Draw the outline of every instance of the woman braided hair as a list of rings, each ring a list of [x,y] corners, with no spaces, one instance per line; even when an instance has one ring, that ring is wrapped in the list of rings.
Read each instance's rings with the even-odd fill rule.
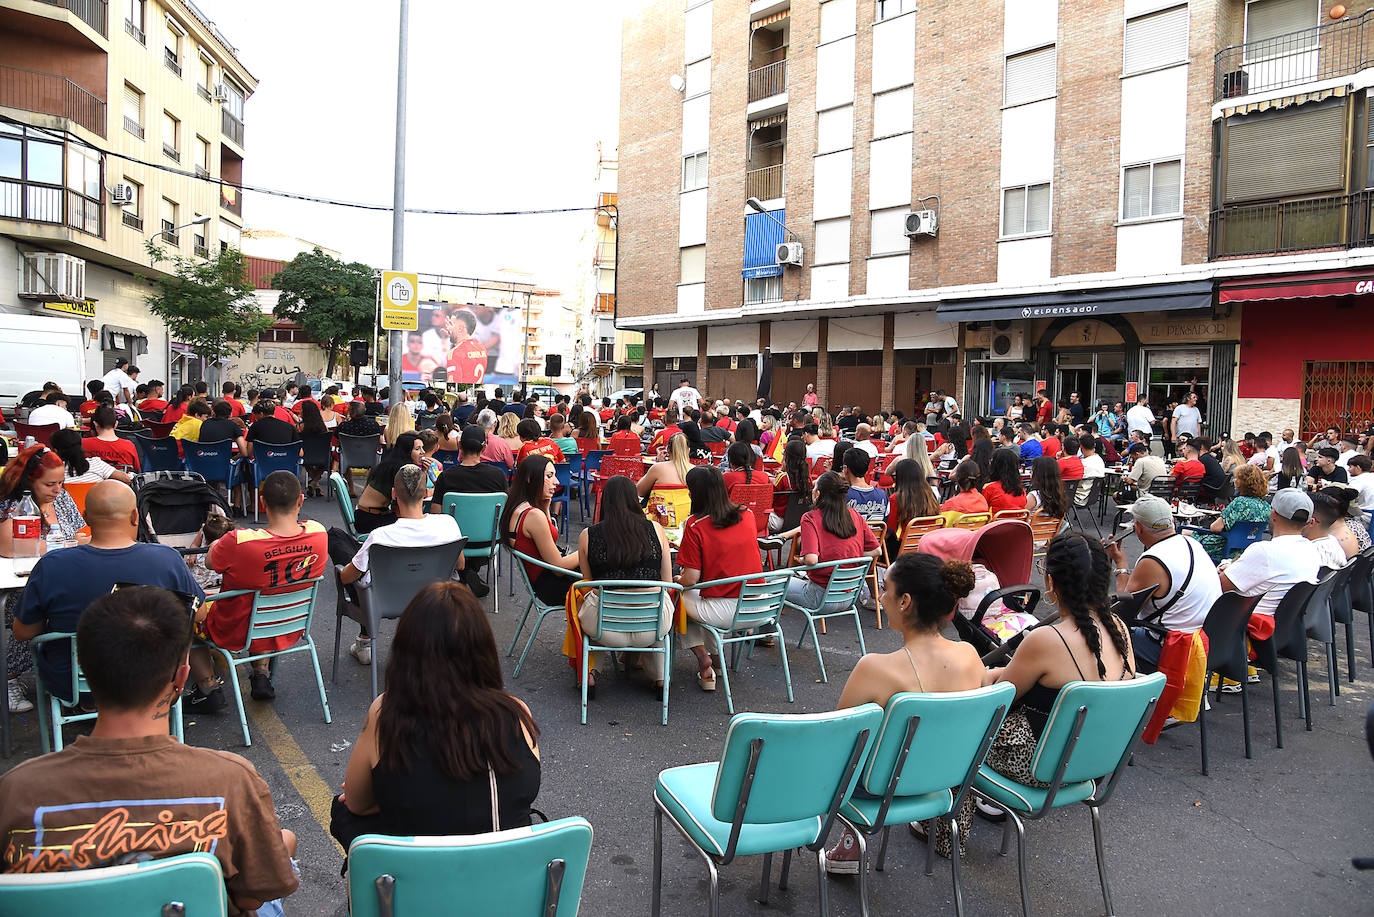
[[[1045,561],[1046,576],[1050,583],[1051,599],[1063,616],[1072,618],[1097,662],[1099,679],[1106,679],[1106,669],[1102,659],[1101,632],[1105,631],[1133,676],[1134,672],[1123,623],[1110,610],[1111,564],[1100,540],[1077,532],[1065,532],[1055,537],[1048,546]]]

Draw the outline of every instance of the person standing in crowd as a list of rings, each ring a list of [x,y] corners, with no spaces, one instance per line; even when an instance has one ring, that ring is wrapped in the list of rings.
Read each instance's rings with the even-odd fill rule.
[[[1198,408],[1198,395],[1194,392],[1190,391],[1179,405],[1172,411],[1172,438],[1177,441],[1184,436],[1196,438],[1201,436],[1201,414]]]
[[[820,405],[819,397],[816,392],[814,383],[807,383],[805,391],[802,398],[802,406],[809,409]]]
[[[1126,418],[1128,433],[1140,432],[1148,442],[1153,433],[1153,429],[1156,419],[1149,405],[1149,396],[1142,391],[1137,400],[1137,404],[1126,412]]]
[[[702,399],[700,392],[692,386],[688,379],[682,378],[677,389],[670,396],[670,403],[677,408],[680,414],[688,409],[697,410]]]

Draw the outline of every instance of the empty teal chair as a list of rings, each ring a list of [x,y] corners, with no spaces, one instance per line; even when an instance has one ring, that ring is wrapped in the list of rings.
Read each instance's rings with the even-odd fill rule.
[[[667,725],[669,694],[673,656],[673,593],[681,590],[678,584],[637,580],[608,580],[604,581],[583,581],[576,584],[591,589],[587,596],[597,595],[597,637],[583,631],[580,681],[581,697],[581,724],[586,725],[589,657],[592,651],[659,654],[664,656],[664,683],[662,693],[662,725]],[[608,645],[600,642],[600,635],[609,632],[627,634],[649,633],[662,645],[645,647]]]
[[[529,601],[523,614],[508,650],[508,657],[512,654],[532,610],[538,613],[536,621],[513,673],[513,677],[518,678],[539,630],[547,616],[555,612],[564,613],[566,608],[562,603],[551,605],[540,601],[533,588],[524,565],[528,563],[565,578],[569,587],[581,577],[578,571],[560,568],[510,548],[513,564],[518,576],[524,583],[529,595]]]
[[[499,613],[499,523],[507,495],[503,492],[490,493],[448,493],[444,495],[441,510],[455,519],[467,540],[463,553],[464,558],[488,558],[494,613]]]
[[[278,657],[308,651],[311,660],[326,724],[332,722],[315,645],[310,631],[321,578],[302,580],[292,590],[268,595],[250,590],[225,591],[208,597],[211,601],[246,595],[254,596],[245,641],[243,647],[222,647],[207,641],[196,640],[197,645],[204,646],[222,657],[230,674],[227,680],[232,689],[246,746],[252,746],[240,687],[235,672],[235,667],[261,659],[270,659],[270,671],[274,678]],[[254,654],[249,648],[254,640],[284,636],[296,634],[298,641],[284,649]],[[236,652],[247,651],[247,655],[235,656]]]
[[[670,768],[660,772],[655,785],[654,882],[651,914],[660,914],[663,852],[662,831],[665,815],[706,862],[709,875],[709,914],[719,917],[718,867],[730,864],[737,856],[764,855],[759,900],[766,904],[773,852],[784,853],[779,888],[786,888],[792,850],[804,846],[815,855],[821,916],[829,915],[823,851],[841,805],[851,795],[882,720],[883,710],[873,703],[837,711],[799,715],[741,713],[731,719],[719,761]]]
[[[1026,845],[1023,819],[1038,819],[1054,809],[1081,801],[1090,808],[1097,863],[1104,901],[1108,915],[1113,913],[1101,831],[1100,807],[1108,801],[1167,681],[1161,672],[1126,681],[1073,682],[1061,688],[1042,735],[1033,752],[1030,766],[1032,778],[1048,787],[1025,786],[983,764],[973,781],[974,792],[1005,809],[1018,840],[1018,868],[1023,915],[1030,916],[1026,863]],[[1001,854],[1005,855],[1010,833],[1004,832]]]
[[[805,575],[806,571],[831,568],[831,575],[819,605],[810,607],[787,600],[785,606],[801,612],[807,620],[807,629],[799,640],[798,647],[803,646],[808,634],[812,637],[823,682],[828,682],[815,625],[817,621],[840,616],[852,617],[855,622],[861,656],[866,650],[857,605],[866,578],[873,562],[872,558],[852,558],[822,562],[809,566],[788,568],[791,574]]]
[[[328,477],[335,497],[335,501],[340,513],[345,530],[361,543],[366,540],[366,535],[359,534],[356,529],[353,503],[345,479],[337,472],[332,472]]]
[[[690,588],[695,590],[734,583],[743,583],[733,619],[728,627],[718,628],[702,622],[695,622],[714,639],[722,659],[721,673],[724,683],[728,710],[733,716],[734,710],[728,669],[737,671],[744,643],[748,643],[751,655],[754,642],[782,634],[779,619],[782,613],[790,571],[783,570],[761,574],[750,574],[698,583]],[[779,639],[777,644],[781,654],[788,701],[795,702],[784,639]],[[725,661],[725,645],[732,645],[732,659]]]
[[[62,872],[0,874],[0,917],[85,917],[96,914],[178,917],[211,917],[227,914],[228,899],[219,859],[209,853],[190,853],[182,855],[117,866]]]
[[[883,833],[876,869],[883,870],[891,824],[944,818],[953,831],[952,866],[956,914],[963,915],[958,826],[954,818],[1015,696],[1015,686],[1008,682],[974,690],[948,693],[900,693],[889,699],[875,745],[861,770],[859,789],[841,806],[840,815],[859,835],[859,877],[862,913],[868,915],[867,849],[862,837]],[[932,874],[933,831],[927,831],[926,874]]]
[[[467,917],[577,917],[592,841],[592,826],[579,816],[537,825],[469,836],[417,837],[363,835],[351,843],[348,854],[348,891],[351,917],[409,917],[413,915],[460,913]]]

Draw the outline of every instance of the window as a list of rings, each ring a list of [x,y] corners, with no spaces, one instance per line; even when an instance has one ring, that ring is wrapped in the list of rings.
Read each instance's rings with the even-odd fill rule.
[[[1056,94],[1056,48],[1053,45],[1008,56],[1005,63],[1004,106],[1013,106],[1052,97]]]
[[[1188,59],[1189,19],[1188,7],[1183,5],[1126,20],[1124,50],[1124,73],[1128,75],[1174,64],[1186,63]]]
[[[180,122],[168,112],[164,112],[162,139],[164,155],[176,162],[180,162],[179,147],[179,136]]]
[[[1049,182],[1003,189],[1002,237],[1008,237],[1049,232],[1051,196]]]
[[[182,75],[181,58],[181,51],[183,34],[177,25],[169,18],[167,22],[164,57],[164,64],[179,77]]]
[[[913,91],[911,87],[874,95],[873,122],[873,138],[879,138],[912,131],[914,122],[913,107]]]
[[[226,79],[223,83],[227,94],[227,98],[221,108],[240,123],[244,120],[244,91],[237,86],[233,81]]]
[[[745,279],[744,284],[744,303],[760,303],[782,300],[782,275],[771,276]]]
[[[915,0],[877,0],[876,13],[876,19],[880,21],[884,19],[891,18],[916,9]]]
[[[163,198],[161,202],[161,239],[168,244],[175,246],[179,246],[179,240],[174,231],[178,226],[177,214],[179,205],[169,199]]]
[[[854,0],[831,0],[820,5],[820,15],[819,43],[823,44],[833,40],[855,34],[856,6]]]
[[[871,212],[870,253],[874,255],[900,253],[907,253],[910,249],[910,242],[905,233],[905,219],[908,211],[905,207],[888,210]]]
[[[143,94],[132,86],[126,83],[124,89],[124,129],[140,139],[144,139],[143,114]]]
[[[1366,168],[1364,186],[1368,188],[1374,187],[1374,116],[1374,103],[1373,99],[1367,106],[1367,128],[1365,164]]]
[[[813,263],[818,265],[849,262],[850,258],[850,220],[846,218],[819,222],[815,223]]]
[[[1276,53],[1291,53],[1316,44],[1316,29],[1319,23],[1322,4],[1308,0],[1254,0],[1246,5],[1246,43],[1264,42],[1271,47],[1262,46],[1247,51],[1247,59],[1261,58]],[[1312,30],[1308,37],[1297,37],[1281,42],[1269,40],[1304,30]]]
[[[206,139],[198,135],[196,139],[197,147],[197,159],[196,163],[197,173],[202,175],[202,177],[209,177],[211,173],[211,145]]]
[[[680,249],[680,284],[704,283],[705,278],[705,245],[699,245]]]
[[[125,22],[125,31],[142,44],[146,44],[146,0],[131,0],[130,17]]]
[[[1129,220],[1181,214],[1181,160],[1174,159],[1128,167],[1123,170],[1122,187],[1122,220]]]
[[[704,152],[688,155],[683,160],[682,190],[687,191],[706,187],[707,183],[708,153]]]
[[[684,98],[690,98],[710,92],[710,59],[687,65],[685,69],[685,77]]]
[[[193,227],[194,232],[193,239],[193,250],[194,254],[205,259],[209,257],[209,249],[207,243],[207,224],[203,224],[198,226]]]
[[[711,55],[711,35],[712,3],[704,3],[686,11],[684,27],[684,61],[689,64],[703,59]]]
[[[214,64],[212,59],[202,50],[200,57],[200,74],[198,86],[198,91],[203,97],[208,99],[212,98],[211,91],[214,86]]]
[[[1341,100],[1333,100],[1335,104],[1309,105],[1277,111],[1227,119],[1225,127],[1225,202],[1271,199],[1324,192],[1340,192],[1344,187],[1345,107]]]
[[[122,206],[122,220],[125,225],[141,232],[143,228],[142,210],[143,192],[143,187],[125,175],[122,181],[132,189],[132,202]]]
[[[817,113],[817,154],[852,148],[853,144],[853,105],[848,105]]]

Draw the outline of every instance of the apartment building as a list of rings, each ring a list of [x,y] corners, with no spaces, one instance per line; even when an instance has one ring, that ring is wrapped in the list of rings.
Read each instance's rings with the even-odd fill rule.
[[[123,356],[140,365],[144,376],[187,382],[218,371],[168,337],[165,326],[146,309],[150,280],[169,265],[151,266],[143,243],[156,236],[161,246],[189,257],[206,257],[226,246],[238,246],[243,223],[240,190],[244,152],[244,105],[257,83],[225,36],[188,0],[0,0],[0,308],[14,313],[74,317],[89,333],[86,374],[96,378]]]
[[[1362,47],[1371,3],[1338,5],[1309,0],[1017,0],[973,9],[961,2],[901,0],[662,0],[624,23],[619,205],[622,237],[617,325],[645,332],[645,373],[665,388],[684,376],[711,394],[750,397],[766,357],[774,399],[795,400],[814,381],[824,402],[915,410],[925,389],[951,390],[969,412],[1001,411],[1013,395],[1047,388],[1052,396],[1119,401],[1144,391],[1159,410],[1191,389],[1201,395],[1208,432],[1320,425],[1335,404],[1352,425],[1374,416],[1374,352],[1359,331],[1333,342],[1331,331],[1374,293],[1368,200],[1371,134]]]
[[[587,384],[594,395],[608,395],[612,392],[643,387],[643,334],[619,328],[615,324],[618,217],[617,176],[619,162],[602,158],[598,164],[598,183],[600,187],[595,213],[594,250],[591,267],[591,288],[588,295],[590,314],[580,346],[586,348],[585,360],[579,359],[579,367],[585,364],[586,374],[579,372],[578,381]]]

